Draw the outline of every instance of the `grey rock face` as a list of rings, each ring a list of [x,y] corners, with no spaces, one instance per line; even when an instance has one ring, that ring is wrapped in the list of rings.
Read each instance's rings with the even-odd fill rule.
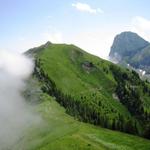
[[[144,70],[148,73],[150,73],[150,44],[149,42],[145,40],[137,34],[132,32],[123,32],[119,34],[114,38],[114,41],[112,45],[111,50],[109,55],[110,59],[111,60],[120,64],[125,65],[130,65],[135,68]]]
[[[114,39],[113,46],[112,44],[111,50],[109,56],[112,57],[116,57],[114,56],[119,55],[121,57],[127,56],[131,56],[133,55],[142,49],[149,45],[149,42],[148,42],[142,38],[137,34],[132,32],[122,32],[122,33],[117,35]]]

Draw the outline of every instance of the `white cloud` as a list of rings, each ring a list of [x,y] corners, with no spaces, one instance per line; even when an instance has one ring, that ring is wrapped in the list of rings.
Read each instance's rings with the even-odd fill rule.
[[[92,8],[89,4],[77,2],[78,3],[73,3],[72,6],[76,8],[78,10],[82,12],[87,12],[92,14],[103,13],[104,13],[103,10],[102,10],[99,8]]]
[[[150,42],[150,20],[149,20],[145,18],[140,16],[137,16],[133,18],[131,22],[131,31],[138,33],[138,34],[147,40],[149,40]]]
[[[18,140],[25,134],[23,134],[26,130],[27,128],[31,127],[40,121],[40,118],[35,114],[31,111],[30,106],[26,102],[24,98],[23,93],[26,87],[26,82],[25,82],[30,76],[33,70],[33,63],[30,59],[23,55],[6,51],[2,51],[0,48],[0,129],[2,129],[0,132],[0,149],[11,149],[11,146],[18,142]]]
[[[5,51],[0,51],[0,69],[7,71],[8,73],[14,76],[25,78],[32,72],[33,68],[33,66],[32,61],[23,55],[17,54],[19,53],[14,53],[13,51],[13,53]]]

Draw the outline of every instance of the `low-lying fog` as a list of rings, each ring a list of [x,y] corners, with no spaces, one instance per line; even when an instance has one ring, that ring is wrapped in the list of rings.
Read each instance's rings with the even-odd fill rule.
[[[0,51],[0,150],[6,149],[12,144],[18,140],[22,135],[23,130],[25,130],[27,126],[31,125],[38,117],[33,113],[32,113],[30,108],[26,102],[22,94],[25,88],[25,80],[31,75],[34,66],[32,60],[21,54],[12,53],[3,51]]]

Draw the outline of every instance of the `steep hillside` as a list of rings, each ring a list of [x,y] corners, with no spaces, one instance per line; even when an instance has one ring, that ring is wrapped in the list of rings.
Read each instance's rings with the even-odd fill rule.
[[[42,80],[47,84],[43,87],[43,91],[44,91],[55,97],[58,102],[65,107],[67,112],[72,115],[83,121],[88,122],[105,127],[130,133],[144,135],[149,129],[149,114],[150,108],[149,93],[149,84],[141,80],[136,73],[116,66],[111,63],[89,54],[78,48],[72,45],[56,44],[47,43],[36,49],[36,54],[34,48],[28,52],[35,54],[36,62],[35,74]],[[145,126],[143,126],[143,121],[145,122]]]
[[[49,42],[37,48],[31,49],[26,53],[34,56],[36,65],[35,70],[35,74],[39,79],[45,83],[42,90],[52,96],[54,96],[59,103],[66,108],[66,112],[82,121],[91,123],[96,125],[100,125],[104,127],[129,133],[136,134],[148,137],[147,132],[149,130],[150,104],[150,87],[149,83],[140,80],[139,76],[136,72],[121,68],[107,61],[101,59],[95,56],[89,54],[84,51],[73,45],[57,44],[53,44]]]
[[[122,33],[116,36],[115,38],[109,55],[111,59],[121,64],[125,64],[123,63],[129,64],[133,67],[138,69],[142,69],[149,73],[150,69],[150,60],[149,62],[150,54],[150,43],[146,41],[138,35],[136,33],[130,32],[122,32]]]
[[[38,82],[35,76],[28,80],[27,88],[24,94],[28,102],[34,106],[34,112],[36,111],[41,119],[39,123],[34,125],[27,130],[25,132],[19,140],[14,145],[6,150],[71,150],[111,150],[133,150],[137,149],[138,150],[147,150],[150,148],[150,144],[149,140],[143,139],[139,137],[134,136],[106,129],[96,126],[85,123],[80,122],[72,117],[66,113],[65,109],[56,102],[55,98],[48,95],[41,90],[44,83]]]

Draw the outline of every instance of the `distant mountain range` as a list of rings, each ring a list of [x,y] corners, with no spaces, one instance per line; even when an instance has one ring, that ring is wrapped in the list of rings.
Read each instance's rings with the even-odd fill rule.
[[[137,34],[132,32],[122,32],[122,33],[117,35],[114,39],[109,56],[111,60],[123,65],[125,65],[133,67],[136,69],[139,69],[145,71],[148,75],[150,72],[150,44],[149,42],[145,40]]]

